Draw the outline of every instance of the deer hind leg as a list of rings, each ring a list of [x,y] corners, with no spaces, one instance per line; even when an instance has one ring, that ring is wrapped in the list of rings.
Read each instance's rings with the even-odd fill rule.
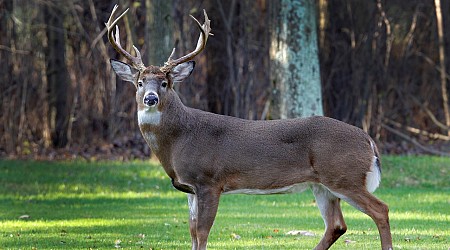
[[[317,184],[312,186],[312,189],[318,206],[324,221],[326,229],[325,228],[325,233],[318,245],[314,249],[327,249],[342,235],[347,231],[347,227],[343,218],[341,209],[340,204],[340,199],[333,194],[327,189],[321,185]]]
[[[389,222],[389,210],[387,205],[369,192],[365,189],[358,192],[347,192],[343,198],[345,200],[350,204],[359,210],[370,216],[375,223],[378,229],[380,236],[382,249],[387,250],[392,249],[392,239]]]
[[[198,188],[195,194],[188,194],[188,203],[190,211],[190,230],[192,241],[192,250],[205,250],[207,247],[207,241],[209,233],[215,219],[218,207],[220,195],[220,192],[216,192],[215,190],[205,189]]]

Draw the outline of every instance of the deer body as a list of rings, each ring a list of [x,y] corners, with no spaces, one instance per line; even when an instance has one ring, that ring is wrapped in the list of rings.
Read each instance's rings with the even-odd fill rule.
[[[174,182],[192,187],[195,193],[196,182],[204,184],[209,182],[220,187],[222,193],[237,193],[241,190],[261,190],[261,192],[280,189],[280,193],[289,192],[282,189],[303,182],[320,183],[334,189],[356,184],[366,186],[366,173],[373,172],[373,162],[376,152],[371,147],[372,140],[360,129],[330,118],[319,117],[285,120],[261,121],[253,121],[214,114],[185,107],[174,92],[170,105],[161,110],[159,124],[140,123],[141,132],[152,150],[160,160],[167,173]],[[351,151],[348,147],[342,148],[342,143],[351,144]],[[349,159],[355,160],[356,166],[348,164]],[[344,176],[337,176],[340,172]]]
[[[144,138],[160,161],[175,188],[188,194],[189,221],[193,250],[206,250],[208,236],[216,215],[221,194],[245,193],[250,194],[269,194],[295,192],[300,192],[310,187],[314,194],[326,227],[325,234],[315,249],[328,249],[347,229],[340,207],[341,199],[370,216],[377,225],[380,235],[382,249],[392,249],[392,242],[390,230],[387,205],[371,194],[380,184],[381,169],[378,151],[372,139],[360,129],[342,122],[327,117],[314,117],[284,120],[262,121],[253,121],[220,115],[185,107],[172,86],[190,76],[195,64],[190,60],[204,48],[210,30],[209,21],[205,12],[205,22],[202,26],[197,20],[201,33],[197,47],[193,52],[176,60],[172,59],[173,53],[163,67],[143,66],[139,51],[135,48],[137,56],[133,57],[120,46],[116,23],[124,14],[112,22],[116,5],[107,24],[109,39],[114,48],[133,63],[129,65],[112,59],[111,64],[114,70],[123,80],[133,83],[136,88],[136,97],[139,127]],[[114,40],[112,29],[116,25],[116,37]]]

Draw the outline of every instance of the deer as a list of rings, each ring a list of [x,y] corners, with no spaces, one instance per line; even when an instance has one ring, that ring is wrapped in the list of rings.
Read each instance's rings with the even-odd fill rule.
[[[348,230],[342,214],[340,203],[343,200],[370,217],[376,224],[380,237],[382,250],[392,249],[392,242],[387,205],[372,194],[378,187],[381,181],[381,160],[379,151],[373,139],[361,129],[343,122],[322,116],[304,118],[273,120],[249,120],[216,114],[185,106],[173,86],[182,82],[191,74],[195,66],[193,59],[204,49],[211,31],[210,22],[205,10],[203,24],[191,16],[200,30],[200,34],[195,50],[178,58],[174,58],[175,47],[163,66],[145,66],[139,51],[133,44],[136,56],[133,56],[121,47],[118,22],[127,12],[128,8],[114,20],[117,4],[113,9],[106,25],[108,39],[114,49],[131,63],[129,64],[110,58],[111,67],[122,80],[133,84],[136,90],[137,118],[140,132],[153,153],[158,159],[176,189],[187,194],[189,213],[189,228],[193,250],[207,250],[207,240],[216,216],[221,195],[226,194],[280,194],[301,192],[311,188],[325,225],[325,232],[315,249],[327,249]]]

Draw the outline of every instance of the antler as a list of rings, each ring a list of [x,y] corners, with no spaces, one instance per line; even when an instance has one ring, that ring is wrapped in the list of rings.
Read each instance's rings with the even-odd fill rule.
[[[172,57],[173,57],[175,52],[175,48],[173,49],[171,54],[168,59],[160,69],[162,72],[167,73],[174,67],[177,65],[190,60],[194,58],[197,55],[205,48],[207,40],[209,35],[213,35],[214,34],[210,34],[211,29],[210,26],[210,21],[205,10],[203,10],[204,12],[205,20],[202,26],[199,21],[194,17],[190,15],[194,20],[198,26],[201,32],[195,50],[186,55],[174,60]]]
[[[118,53],[122,55],[131,62],[132,66],[141,71],[145,70],[146,68],[142,61],[141,55],[138,49],[133,45],[133,49],[134,49],[136,53],[136,57],[134,57],[129,53],[125,50],[122,47],[120,43],[119,27],[117,26],[117,22],[126,14],[129,9],[127,9],[117,18],[113,21],[113,17],[119,5],[115,5],[112,11],[108,21],[108,22],[104,24],[106,25],[108,32],[108,37],[109,41],[113,47]],[[114,26],[116,27],[115,35],[115,39],[113,36],[113,30]]]

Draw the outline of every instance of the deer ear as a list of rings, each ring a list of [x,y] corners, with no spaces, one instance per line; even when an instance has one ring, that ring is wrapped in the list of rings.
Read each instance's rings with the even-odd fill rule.
[[[189,76],[192,72],[195,66],[195,62],[194,61],[190,61],[178,65],[173,68],[170,72],[169,74],[173,81],[174,82],[176,83],[181,82]]]
[[[137,76],[138,76],[138,70],[135,69],[129,65],[125,63],[112,59],[110,59],[110,62],[112,67],[114,71],[122,80],[130,82],[134,84]]]

